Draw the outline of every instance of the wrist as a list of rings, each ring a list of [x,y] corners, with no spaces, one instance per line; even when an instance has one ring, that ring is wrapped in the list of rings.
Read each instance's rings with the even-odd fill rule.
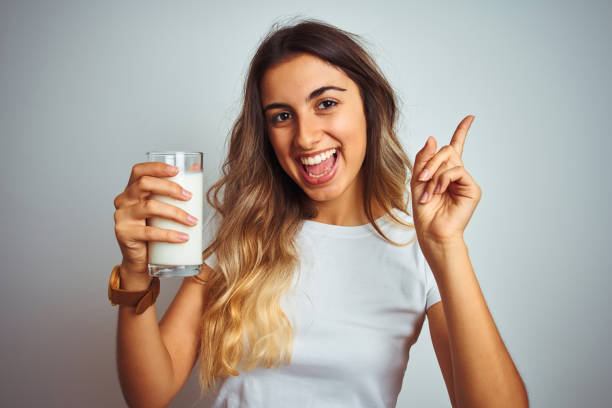
[[[430,262],[434,262],[441,259],[454,256],[459,252],[466,251],[468,247],[462,237],[456,237],[451,239],[451,238],[442,240],[426,239],[419,239],[419,245],[426,259]]]
[[[120,289],[131,291],[142,291],[148,289],[150,285],[152,278],[147,272],[135,271],[131,269],[123,264],[121,264],[119,272],[120,280]]]
[[[422,248],[425,247],[431,248],[437,250],[441,250],[457,248],[465,245],[465,241],[462,235],[455,235],[457,236],[442,237],[433,237],[425,236],[419,237],[419,244]]]
[[[158,277],[150,277],[146,274],[141,273],[134,275],[124,270],[124,281],[122,286],[121,269],[121,264],[115,266],[112,271],[109,279],[108,292],[108,298],[112,306],[118,305],[131,308],[134,307],[136,314],[143,314],[150,306],[154,304],[160,292],[160,285]],[[147,279],[143,281],[143,277]]]

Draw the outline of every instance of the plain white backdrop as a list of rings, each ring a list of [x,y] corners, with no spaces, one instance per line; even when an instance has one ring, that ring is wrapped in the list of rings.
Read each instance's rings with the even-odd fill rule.
[[[315,17],[362,36],[401,100],[398,131],[411,160],[430,134],[442,145],[448,144],[458,122],[468,114],[476,115],[464,148],[463,162],[484,193],[465,235],[476,274],[498,328],[524,380],[534,407],[605,407],[612,398],[612,363],[608,349],[612,329],[608,296],[611,280],[609,204],[612,198],[609,176],[612,54],[611,6],[608,2],[526,1],[503,2],[323,1],[246,2],[170,1],[4,1],[0,5],[0,204],[0,290],[1,356],[0,405],[10,407],[112,407],[124,405],[115,368],[116,309],[107,300],[107,284],[112,267],[122,259],[113,231],[113,200],[125,187],[133,164],[144,161],[147,150],[167,149],[205,151],[206,188],[217,178],[224,157],[226,136],[240,106],[244,76],[252,54],[273,23],[295,17]],[[448,397],[425,323],[417,343],[412,349],[397,407],[450,407]],[[171,406],[188,408],[197,398],[199,389],[194,375]],[[157,311],[160,319],[181,281],[163,280]]]

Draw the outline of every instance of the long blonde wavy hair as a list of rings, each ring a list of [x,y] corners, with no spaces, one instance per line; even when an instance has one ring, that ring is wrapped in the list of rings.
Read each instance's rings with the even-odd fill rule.
[[[398,140],[394,129],[397,111],[395,94],[375,62],[362,47],[357,36],[316,20],[303,20],[297,24],[283,27],[275,26],[262,41],[251,62],[245,84],[243,107],[231,131],[228,155],[222,167],[222,177],[207,191],[207,201],[222,216],[215,238],[202,254],[204,259],[215,253],[218,265],[208,284],[205,312],[202,318],[199,377],[202,392],[215,388],[216,380],[259,366],[271,368],[291,361],[293,334],[291,323],[280,306],[281,297],[290,287],[300,262],[294,239],[304,220],[315,217],[316,210],[309,198],[282,169],[269,142],[260,94],[260,82],[267,69],[298,54],[307,53],[318,57],[340,68],[358,85],[364,105],[367,127],[367,150],[364,161],[364,180],[363,203],[367,218],[379,234],[393,244],[399,245],[388,238],[375,222],[372,205],[375,200],[395,222],[410,228],[412,224],[404,222],[390,210],[398,209],[407,214],[410,196],[407,191],[408,177],[413,167]]]

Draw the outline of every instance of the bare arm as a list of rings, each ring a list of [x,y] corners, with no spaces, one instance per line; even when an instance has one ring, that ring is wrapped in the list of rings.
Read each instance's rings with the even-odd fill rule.
[[[431,339],[434,350],[446,385],[452,407],[457,408],[454,391],[453,373],[449,337],[448,330],[442,301],[431,306],[427,311],[427,316]]]
[[[455,399],[458,407],[528,407],[529,403],[525,386],[504,344],[484,299],[470,261],[467,248],[463,241],[458,241],[443,247],[429,247],[425,250],[427,259],[432,269],[441,294],[443,313],[439,313],[438,317],[444,316],[447,326]],[[442,343],[442,336],[436,335],[431,338]],[[444,328],[437,327],[438,335]],[[432,310],[432,317],[437,314]],[[442,320],[438,319],[438,327]]]
[[[134,307],[119,306],[119,311],[117,335],[117,364],[120,382],[124,397],[130,407],[166,407],[178,393],[187,380],[197,360],[199,350],[200,320],[204,310],[205,292],[206,287],[195,282],[189,278],[185,278],[170,306],[158,325],[155,304],[140,315],[136,314]],[[148,285],[147,280],[124,280],[122,275],[122,287],[131,290],[144,290]],[[210,270],[204,263],[200,277],[205,280]]]

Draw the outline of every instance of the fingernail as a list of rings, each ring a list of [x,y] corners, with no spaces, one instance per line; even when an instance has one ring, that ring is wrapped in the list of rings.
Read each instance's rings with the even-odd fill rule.
[[[421,198],[420,203],[422,203],[422,204],[426,202],[428,198],[429,195],[427,191],[425,191]]]
[[[182,191],[182,195],[187,198],[190,198],[192,196],[192,192],[191,194],[190,192],[183,189]]]
[[[434,193],[438,193],[439,192],[441,188],[441,184],[439,183],[438,183],[435,189]]]
[[[188,234],[184,233],[178,233],[177,236],[178,239],[182,241],[187,241],[189,238]]]
[[[166,169],[167,169],[168,173],[174,174],[178,169],[178,168],[172,165],[168,165]]]
[[[421,173],[419,177],[420,182],[421,181],[423,181],[427,180],[429,174],[429,170],[428,169],[424,169]]]
[[[188,215],[187,219],[189,223],[195,224],[196,222],[197,224],[197,218],[194,217],[190,215]]]

